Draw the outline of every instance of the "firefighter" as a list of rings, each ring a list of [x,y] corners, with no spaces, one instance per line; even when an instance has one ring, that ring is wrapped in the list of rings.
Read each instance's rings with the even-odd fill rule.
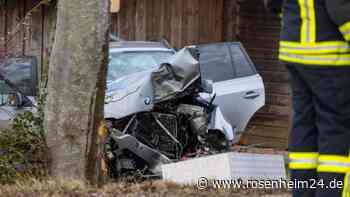
[[[349,189],[350,159],[349,155],[350,141],[350,25],[350,0],[269,0],[269,7],[275,11],[282,10],[282,26],[279,57],[287,66],[290,76],[293,95],[293,123],[289,145],[289,166],[292,180],[308,181],[308,185],[299,184],[300,188],[293,188],[293,197],[346,197],[350,196]]]

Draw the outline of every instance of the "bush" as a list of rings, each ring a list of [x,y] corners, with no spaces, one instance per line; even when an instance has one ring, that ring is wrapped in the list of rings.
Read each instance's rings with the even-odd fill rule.
[[[33,176],[38,178],[47,175],[47,166],[48,162],[47,151],[44,134],[42,127],[42,118],[35,115],[31,112],[25,112],[20,114],[13,120],[12,129],[1,131],[0,136],[0,183],[13,183],[16,179],[28,176]]]
[[[9,183],[14,183],[17,179],[30,176],[32,177],[39,178],[47,175],[48,163],[49,161],[47,152],[47,148],[45,140],[45,134],[43,126],[43,108],[46,95],[43,88],[38,97],[38,106],[36,109],[36,113],[28,112],[21,113],[16,116],[12,122],[11,129],[0,131],[0,184]]]

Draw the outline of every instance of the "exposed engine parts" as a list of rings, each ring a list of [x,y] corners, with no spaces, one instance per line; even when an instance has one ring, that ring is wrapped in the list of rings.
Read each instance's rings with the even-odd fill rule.
[[[198,135],[202,135],[206,133],[207,133],[209,120],[208,115],[203,107],[192,105],[184,104],[180,104],[178,107],[177,112],[184,115],[189,118],[189,122],[191,127],[191,130],[197,134]]]
[[[215,94],[208,101],[200,97],[200,93],[211,93],[212,88],[209,83],[202,83],[198,66],[198,62],[194,60],[189,52],[183,51],[170,64],[162,65],[160,69],[150,74],[151,87],[155,95],[142,100],[143,106],[139,109],[131,108],[136,111],[118,120],[110,120],[110,134],[106,142],[105,149],[105,154],[109,161],[111,177],[120,177],[137,171],[147,175],[161,175],[161,165],[171,162],[177,161],[185,158],[198,156],[203,153],[207,154],[214,152],[225,150],[228,144],[228,136],[233,136],[233,129],[223,118],[221,112],[217,106],[213,105]],[[149,83],[143,87],[139,87],[140,92],[135,91],[131,91],[134,95],[130,94],[131,99],[136,97],[136,94],[143,95],[142,89],[149,90]],[[136,105],[141,104],[135,99]],[[118,98],[117,94],[113,97]],[[226,128],[222,131],[220,128]]]

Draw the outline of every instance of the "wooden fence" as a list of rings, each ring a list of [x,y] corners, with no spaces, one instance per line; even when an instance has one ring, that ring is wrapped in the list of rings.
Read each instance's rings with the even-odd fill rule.
[[[147,40],[160,38],[164,38],[171,42],[176,47],[197,43],[218,42],[223,40],[223,16],[224,0],[122,0],[120,12],[112,15],[112,32],[127,40]]]
[[[26,0],[2,0],[3,4],[0,5],[0,62],[5,55],[14,56],[28,55],[29,56],[36,56],[38,59],[40,67],[40,72],[44,70],[47,65],[49,59],[51,47],[54,39],[54,34],[56,18],[56,6],[54,1],[49,5],[45,5],[37,6],[40,0],[34,0],[30,1]]]

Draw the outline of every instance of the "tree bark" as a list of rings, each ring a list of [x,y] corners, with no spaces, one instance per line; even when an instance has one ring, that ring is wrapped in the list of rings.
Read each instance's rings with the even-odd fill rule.
[[[51,172],[52,176],[61,178],[83,180],[93,184],[98,183],[100,172],[99,141],[97,131],[103,120],[103,112],[106,78],[108,55],[109,4],[109,0],[58,0],[58,7],[57,24],[54,43],[52,53],[50,60],[48,82],[48,94],[45,112],[45,127],[47,134],[47,143],[51,156]]]

